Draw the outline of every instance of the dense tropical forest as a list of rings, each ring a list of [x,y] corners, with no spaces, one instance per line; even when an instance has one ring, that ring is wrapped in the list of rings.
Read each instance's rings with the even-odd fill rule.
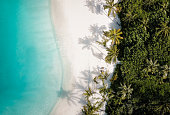
[[[83,114],[88,115],[96,115],[101,113],[103,106],[105,106],[105,112],[109,115],[170,115],[170,74],[169,76],[170,69],[170,58],[169,54],[170,46],[170,37],[169,8],[170,10],[169,0],[122,0],[118,3],[114,4],[114,0],[106,0],[104,7],[108,12],[108,16],[113,17],[116,13],[120,19],[121,29],[112,29],[108,31],[103,32],[103,40],[97,42],[101,45],[107,50],[108,54],[105,58],[106,63],[111,63],[119,61],[114,72],[110,81],[110,87],[107,82],[109,75],[107,71],[102,71],[99,76],[94,78],[94,84],[103,84],[97,89],[101,97],[93,98],[96,92],[90,88],[84,92],[87,103],[82,110]],[[111,40],[111,44],[109,47],[105,44]]]

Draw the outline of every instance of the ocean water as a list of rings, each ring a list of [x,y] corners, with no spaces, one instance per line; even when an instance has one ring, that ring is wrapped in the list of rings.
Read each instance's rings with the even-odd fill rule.
[[[48,115],[54,106],[58,98],[61,91],[62,77],[62,65],[61,58],[59,52],[53,27],[51,22],[50,11],[50,0],[0,0],[0,115]]]

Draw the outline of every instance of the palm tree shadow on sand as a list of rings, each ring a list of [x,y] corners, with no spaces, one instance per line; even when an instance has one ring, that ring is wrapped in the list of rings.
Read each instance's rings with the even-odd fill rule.
[[[103,57],[105,56],[103,52],[100,50],[101,48],[100,49],[98,44],[97,46],[97,41],[101,39],[103,35],[103,32],[106,28],[106,26],[102,25],[100,26],[96,24],[92,24],[94,25],[90,25],[89,30],[91,34],[90,36],[84,36],[83,38],[79,38],[79,44],[82,44],[82,49],[85,50],[83,49],[91,50],[91,52],[93,55],[95,57],[101,60],[105,59]]]
[[[62,88],[61,87],[61,91],[56,91],[56,92],[60,98],[65,99],[66,99],[68,104],[71,105],[72,104],[76,105],[76,102],[81,99],[77,96],[77,93],[72,90],[67,91]]]
[[[115,29],[119,29],[120,27],[121,22],[120,24],[120,18],[119,20],[117,13],[114,18],[113,16],[108,17],[106,9],[105,11],[103,6],[105,5],[105,0],[86,0],[86,5],[84,6],[88,7],[89,11],[95,14],[100,15],[104,15],[111,19],[113,21],[109,24],[109,28],[112,29],[114,26]]]
[[[93,84],[93,78],[99,75],[100,73],[99,68],[101,67],[99,66],[96,67],[98,68],[94,67],[93,66],[92,70],[88,69],[81,71],[79,76],[77,76],[78,80],[73,84],[73,90],[67,91],[62,88],[61,87],[61,92],[57,92],[61,98],[66,98],[67,101],[69,105],[73,105],[71,104],[77,105],[79,104],[84,105],[87,103],[84,96],[83,95],[84,91],[88,89],[89,86],[94,87]],[[90,35],[89,36],[85,36],[81,38],[79,38],[79,44],[83,45],[82,46],[82,50],[90,50],[93,56],[100,60],[104,61],[104,57],[107,56],[101,50],[102,48],[95,42],[102,39],[103,35],[103,31],[107,30],[105,25],[92,24],[94,25],[90,25],[89,29],[90,33]],[[104,15],[104,7],[103,9],[104,2],[101,2],[104,0],[86,0],[86,4],[85,6],[93,13],[99,15],[107,16],[108,15]],[[109,28],[119,28],[121,27],[117,27],[117,19],[113,20],[112,21],[109,25],[108,24]],[[82,114],[80,113],[79,113],[80,115]]]
[[[104,9],[103,9],[102,5],[105,3],[101,1],[103,0],[86,0],[86,5],[84,6],[87,6],[90,12],[91,10],[92,13],[99,14],[103,14]]]
[[[93,55],[95,57],[101,60],[104,60],[104,58],[106,55],[100,50],[99,45],[97,45],[96,41],[101,40],[103,36],[103,31],[105,31],[107,29],[105,25],[98,26],[100,25],[96,24],[92,24],[94,25],[90,25],[89,30],[91,34],[90,36],[85,36],[81,38],[79,38],[79,44],[80,44],[84,45],[82,47],[83,51],[84,49],[91,50],[91,52]],[[107,12],[105,11],[103,6],[105,5],[105,1],[103,0],[86,0],[86,5],[85,5],[89,10],[90,11],[95,14],[100,15],[107,16],[109,18],[107,15]],[[115,17],[110,20],[112,20],[110,24],[108,24],[109,29],[114,29],[112,28],[119,29],[120,27],[120,21],[117,15],[117,13]]]
[[[86,103],[85,99],[83,95],[84,91],[88,89],[88,87],[92,84],[93,80],[93,77],[98,75],[99,73],[98,69],[93,68],[93,70],[91,71],[89,70],[85,70],[81,72],[81,77],[78,77],[79,81],[74,83],[73,86],[73,90],[71,90],[67,91],[62,88],[61,87],[61,91],[58,91],[56,92],[60,98],[65,99],[66,99],[68,104],[70,105],[75,104],[73,105],[77,105],[77,103],[86,104]]]
[[[97,41],[101,40],[103,37],[103,30],[104,32],[107,28],[105,25],[100,25],[100,26],[97,24],[92,24],[94,25],[90,25],[89,29],[90,33],[90,36],[85,36],[81,38],[79,38],[79,44],[83,45],[82,46],[82,50],[90,50],[93,56],[100,60],[105,60],[106,54],[101,51],[101,49],[105,49],[103,47],[101,48],[97,43]],[[99,75],[100,73],[99,69],[102,68],[98,66],[96,70],[95,68],[97,67],[94,67],[92,71],[88,70],[85,70],[81,72],[82,76],[78,78],[80,79],[79,80],[87,84],[86,87],[82,86],[82,82],[81,84],[77,84],[79,85],[77,86],[82,88],[81,90],[83,93],[85,89],[86,91],[90,85],[92,88],[92,90],[94,86],[94,88],[97,87],[92,85],[95,85],[92,82],[94,77]],[[104,10],[103,5],[106,3],[102,2],[105,0],[86,0],[86,5],[91,12],[95,14],[100,15],[107,16],[107,11]],[[111,23],[108,24],[108,27],[110,29],[114,29],[112,28],[119,29],[120,29],[120,21],[117,14],[116,15],[113,19],[113,17],[109,18],[109,17],[107,18],[111,19]],[[80,98],[80,103],[88,103],[84,100],[86,99],[82,96],[81,100]],[[116,64],[114,64],[112,68],[111,66],[111,71],[113,72],[115,68]],[[112,72],[107,80],[110,80],[113,74]]]
[[[85,99],[85,97],[83,95],[84,91],[88,89],[90,87],[93,89],[91,90],[95,89],[95,85],[93,84],[94,80],[93,82],[94,77],[98,76],[100,73],[98,68],[96,68],[98,69],[94,68],[91,70],[87,69],[81,72],[81,75],[83,75],[78,78],[79,79],[79,83],[76,83],[75,86],[77,89],[77,91],[81,92],[81,96],[80,94],[81,97],[79,101],[79,103],[84,104],[88,103],[87,102]]]

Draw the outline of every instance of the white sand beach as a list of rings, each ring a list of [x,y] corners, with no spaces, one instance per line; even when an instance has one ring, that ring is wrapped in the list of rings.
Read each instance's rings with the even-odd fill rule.
[[[61,99],[57,103],[51,113],[51,115],[77,115],[81,114],[81,111],[84,101],[82,94],[86,88],[90,85],[93,78],[100,67],[105,67],[110,68],[110,71],[113,72],[113,65],[107,65],[103,59],[106,52],[95,42],[101,38],[103,30],[107,30],[115,25],[105,14],[107,13],[103,11],[102,4],[103,4],[102,0],[51,0],[51,8],[53,24],[54,24],[58,43],[59,45],[61,55],[63,62],[64,75],[63,84],[63,92],[61,95]]]

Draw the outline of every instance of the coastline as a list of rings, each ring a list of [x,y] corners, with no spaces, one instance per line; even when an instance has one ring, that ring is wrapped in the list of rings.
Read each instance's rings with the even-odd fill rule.
[[[101,57],[104,57],[105,53],[103,49],[96,44],[96,40],[100,40],[103,33],[103,30],[107,30],[113,27],[112,21],[108,17],[103,14],[95,12],[95,8],[94,11],[87,5],[87,0],[74,0],[74,2],[69,0],[51,0],[51,10],[52,20],[55,28],[56,36],[60,39],[57,39],[59,46],[61,57],[63,61],[64,72],[63,79],[63,83],[61,97],[53,109],[50,115],[76,115],[80,114],[82,106],[86,102],[84,102],[82,94],[88,86],[92,86],[91,82],[94,76],[95,77],[96,68],[105,67],[109,67]],[[111,69],[110,72],[113,72],[113,65],[111,65]],[[88,10],[92,10],[92,12],[90,11]]]

